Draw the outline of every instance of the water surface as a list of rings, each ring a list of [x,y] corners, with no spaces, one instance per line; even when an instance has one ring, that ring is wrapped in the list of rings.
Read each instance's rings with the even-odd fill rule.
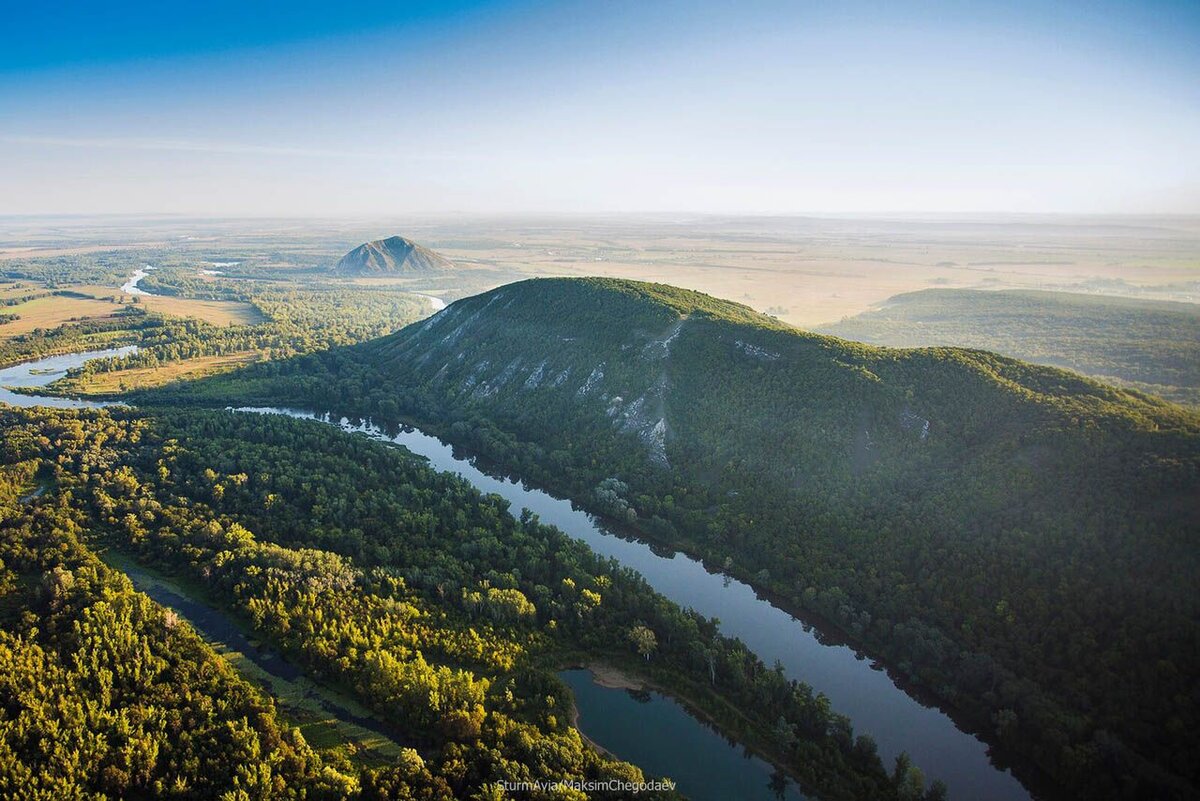
[[[927,782],[939,778],[949,787],[951,798],[978,801],[1011,801],[1032,797],[1010,771],[992,765],[986,745],[973,735],[960,730],[948,715],[909,696],[886,672],[848,646],[822,644],[814,628],[758,596],[749,585],[707,569],[700,561],[682,554],[662,554],[646,543],[620,537],[573,504],[515,480],[487,475],[468,458],[456,456],[451,445],[413,428],[392,436],[373,424],[303,410],[247,406],[238,411],[280,414],[337,425],[346,430],[397,443],[428,459],[433,468],[462,476],[485,493],[496,493],[510,502],[515,513],[527,507],[542,520],[587,543],[593,550],[638,571],[659,592],[682,606],[720,620],[722,633],[740,639],[768,665],[780,661],[788,677],[804,682],[829,697],[834,710],[849,717],[857,733],[874,737],[886,767],[905,750],[925,774]],[[637,738],[636,728],[626,736]]]
[[[125,283],[120,288],[121,292],[132,295],[153,296],[150,292],[143,290],[138,287],[138,283],[148,275],[148,271],[155,269],[154,267],[145,264],[143,267],[135,271]]]
[[[447,307],[447,303],[441,298],[431,295],[420,293],[414,293],[421,297],[428,299],[431,303],[433,311],[436,312],[443,310]]]
[[[639,766],[647,778],[662,777],[675,781],[679,791],[693,801],[802,801],[806,798],[794,783],[781,777],[773,780],[775,770],[768,762],[750,754],[689,714],[677,701],[656,691],[638,692],[602,686],[594,682],[590,671],[579,669],[558,674],[573,690],[579,715],[578,728],[590,740],[619,758]]]
[[[92,401],[55,397],[26,395],[10,391],[7,387],[20,387],[24,388],[43,387],[64,376],[69,369],[79,367],[91,359],[123,356],[137,351],[137,346],[130,345],[116,348],[48,357],[0,369],[0,402],[22,407],[43,406],[59,408],[96,408],[111,404],[107,402]]]

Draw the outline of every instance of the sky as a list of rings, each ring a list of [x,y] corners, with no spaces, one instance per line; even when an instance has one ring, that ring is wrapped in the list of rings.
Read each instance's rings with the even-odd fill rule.
[[[1021,2],[651,1],[342,2],[211,0],[203,2],[32,2],[7,2],[0,37],[0,214],[153,213],[283,216],[435,214],[689,212],[732,214],[949,213],[1200,213],[1200,2]]]

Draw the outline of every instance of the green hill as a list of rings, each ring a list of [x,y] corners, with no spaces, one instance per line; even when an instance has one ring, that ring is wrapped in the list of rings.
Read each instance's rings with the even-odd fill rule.
[[[1200,305],[1118,297],[1106,297],[1058,292],[932,289],[895,296],[877,309],[820,329],[825,333],[875,344],[899,347],[917,347],[943,345],[983,348],[1038,363],[1071,369],[1106,381],[1152,393],[1176,402],[1200,406]]]
[[[1200,416],[1182,407],[1062,371],[978,351],[945,348],[890,350],[799,331],[737,304],[666,286],[597,279],[545,279],[518,283],[457,302],[435,317],[361,346],[262,367],[207,385],[212,397],[301,403],[420,423],[508,468],[660,540],[696,553],[827,622],[952,707],[992,742],[1036,765],[1077,796],[1120,797],[1123,788],[1183,799],[1195,791],[1200,627],[1196,594]]]

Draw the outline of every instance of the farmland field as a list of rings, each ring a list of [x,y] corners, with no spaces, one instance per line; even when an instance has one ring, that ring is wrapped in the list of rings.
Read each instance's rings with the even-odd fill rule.
[[[84,298],[61,296],[46,296],[37,298],[10,307],[0,307],[0,313],[17,315],[18,319],[0,326],[0,337],[9,337],[30,332],[36,329],[50,329],[72,321],[101,319],[111,317],[120,310],[119,306],[110,302]]]

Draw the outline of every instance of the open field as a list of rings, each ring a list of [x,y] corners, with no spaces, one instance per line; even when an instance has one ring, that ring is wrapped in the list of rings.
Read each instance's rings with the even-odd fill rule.
[[[0,337],[10,337],[40,328],[46,329],[55,327],[67,322],[88,319],[98,319],[110,317],[119,311],[120,307],[107,301],[63,296],[49,296],[34,299],[14,306],[0,308],[3,313],[19,315],[19,319],[0,326]]]
[[[115,286],[105,286],[97,284],[71,284],[68,289],[73,292],[90,296],[96,299],[116,303],[122,303],[128,301],[130,296],[123,293]]]
[[[263,322],[266,318],[252,305],[244,302],[194,299],[163,295],[139,295],[136,302],[150,311],[173,316],[197,318],[216,325],[251,325]],[[69,287],[72,291],[90,295],[98,299],[129,303],[134,296],[122,293],[118,288],[87,284]]]
[[[986,223],[968,220],[847,220],[792,218],[659,222],[641,219],[496,226],[472,237],[453,237],[443,228],[431,228],[427,243],[464,267],[522,276],[595,275],[670,283],[741,302],[801,327],[812,327],[865,311],[898,293],[932,287],[1055,289],[1189,301],[1200,300],[1200,222],[1193,220],[1078,220],[1040,217]]]
[[[0,259],[15,258],[43,258],[91,254],[115,250],[129,250],[152,244],[162,245],[167,243],[153,243],[122,244],[106,245],[83,245],[72,247],[42,247],[32,246],[10,247],[0,247]]]
[[[23,297],[37,292],[44,291],[41,287],[25,282],[0,282],[0,301]]]
[[[83,248],[99,254],[103,242],[121,259],[134,250],[139,261],[198,274],[213,262],[234,263],[226,277],[197,276],[207,286],[236,286],[244,278],[310,285],[331,283],[328,269],[339,257],[365,240],[401,233],[451,258],[460,269],[443,273],[359,277],[345,282],[358,287],[401,288],[435,295],[450,301],[528,277],[597,275],[668,283],[735,300],[804,328],[828,325],[875,308],[897,294],[932,288],[979,289],[1029,289],[1188,302],[1200,302],[1200,217],[1076,217],[1045,215],[905,217],[725,217],[690,215],[565,217],[383,218],[372,220],[209,220],[180,218],[122,221],[81,218],[69,224],[40,225],[35,219],[0,220],[0,244],[38,243],[15,259],[40,259],[52,252]],[[252,321],[250,309],[206,304],[213,302],[143,297],[148,307],[172,314],[193,315],[220,324]],[[97,297],[115,295],[115,287],[97,287]]]
[[[251,325],[263,322],[265,318],[252,304],[239,302],[190,299],[167,296],[140,296],[139,301],[143,307],[155,312],[181,317],[194,317],[216,325]]]
[[[125,391],[145,389],[162,386],[175,381],[187,379],[192,380],[227,371],[256,361],[260,354],[250,352],[221,356],[209,356],[168,363],[157,367],[141,368],[98,373],[76,378],[64,378],[54,383],[54,390],[80,396],[110,395]]]
[[[74,318],[96,318],[110,316],[120,309],[120,305],[132,302],[132,296],[122,293],[119,288],[93,284],[70,284],[59,288],[74,293],[91,296],[92,300],[63,296],[45,297],[14,306],[0,307],[0,313],[19,314],[22,319],[5,327],[4,333],[10,335],[27,331],[37,327],[51,327]],[[151,311],[172,316],[196,318],[217,325],[251,325],[263,322],[265,318],[252,304],[242,302],[142,295],[137,297],[137,303]],[[49,291],[32,283],[24,283],[18,288],[11,284],[0,286],[0,299]],[[33,321],[22,329],[19,324],[26,322],[26,318]]]

